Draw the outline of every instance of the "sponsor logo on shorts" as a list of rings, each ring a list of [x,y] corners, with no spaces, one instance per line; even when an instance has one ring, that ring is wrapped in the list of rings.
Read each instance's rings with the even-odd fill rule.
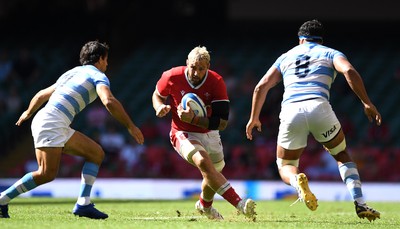
[[[324,133],[322,133],[323,137],[326,138],[327,138],[336,131],[336,127],[335,124],[332,128]]]

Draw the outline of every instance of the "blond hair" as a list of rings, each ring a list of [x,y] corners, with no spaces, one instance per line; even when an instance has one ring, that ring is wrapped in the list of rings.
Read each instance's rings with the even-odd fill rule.
[[[196,46],[188,55],[188,60],[196,60],[194,61],[206,60],[209,64],[210,60],[210,55],[206,47],[204,46]]]

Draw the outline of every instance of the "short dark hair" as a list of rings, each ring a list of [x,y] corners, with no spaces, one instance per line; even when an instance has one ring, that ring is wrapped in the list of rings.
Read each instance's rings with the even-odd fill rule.
[[[322,43],[324,33],[324,29],[322,23],[316,19],[312,19],[314,20],[307,21],[303,23],[300,27],[298,31],[298,36],[301,37],[302,37],[309,41],[321,41]]]
[[[100,57],[104,57],[108,55],[109,48],[108,44],[104,43],[100,43],[100,42],[96,40],[97,41],[90,41],[83,45],[80,52],[80,63],[83,65],[88,65],[88,64],[92,65],[98,62],[100,58]]]

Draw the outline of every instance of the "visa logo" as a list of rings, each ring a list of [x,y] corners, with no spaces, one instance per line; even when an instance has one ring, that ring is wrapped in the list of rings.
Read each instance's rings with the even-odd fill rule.
[[[336,126],[333,126],[331,129],[322,134],[326,139],[328,137],[335,132],[336,128]]]

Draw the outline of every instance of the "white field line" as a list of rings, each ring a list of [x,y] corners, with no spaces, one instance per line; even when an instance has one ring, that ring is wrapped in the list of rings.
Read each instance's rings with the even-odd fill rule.
[[[207,217],[199,216],[183,216],[177,217],[179,216],[171,217],[159,216],[161,217],[154,216],[156,217],[133,217],[130,219],[139,220],[164,220],[181,219],[194,219],[205,218]]]

